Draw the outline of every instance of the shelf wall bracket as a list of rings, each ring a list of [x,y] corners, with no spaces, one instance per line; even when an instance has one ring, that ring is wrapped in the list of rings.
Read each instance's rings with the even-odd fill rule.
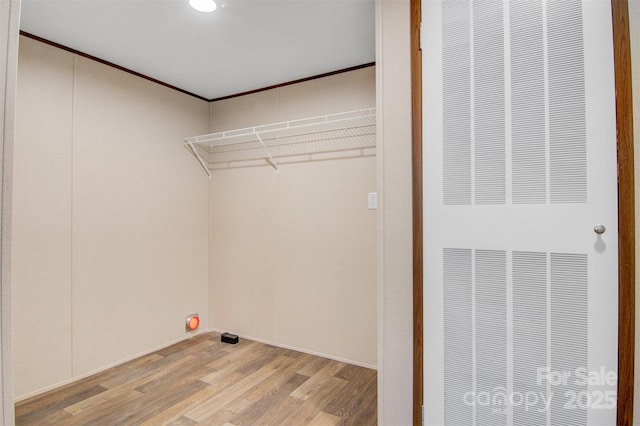
[[[269,163],[273,166],[278,174],[280,173],[280,170],[277,164],[271,154],[271,153],[266,146],[263,141],[259,133],[257,131],[255,134],[257,138],[261,144],[268,157],[268,159]]]
[[[196,158],[199,162],[207,174],[209,179],[211,179],[212,175],[209,169],[193,144],[193,142],[189,139],[185,139],[192,153]]]

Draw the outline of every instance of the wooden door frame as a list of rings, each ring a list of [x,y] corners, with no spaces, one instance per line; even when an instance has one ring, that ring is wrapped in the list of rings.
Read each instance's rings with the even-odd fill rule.
[[[635,334],[635,211],[634,188],[634,164],[631,57],[628,6],[628,0],[611,0],[612,12],[615,78],[618,169],[619,294],[618,343],[618,389],[617,426],[633,425],[634,356]],[[423,386],[423,232],[422,118],[422,58],[420,43],[421,0],[410,0],[412,107],[412,172],[413,194],[413,317],[414,348],[413,371],[413,424],[417,426],[422,424]]]

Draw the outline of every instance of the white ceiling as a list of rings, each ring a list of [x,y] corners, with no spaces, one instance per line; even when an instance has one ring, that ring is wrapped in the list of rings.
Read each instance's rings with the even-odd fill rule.
[[[196,12],[188,4],[188,0],[22,0],[21,30],[140,73],[208,99],[218,98],[373,62],[375,57],[374,0],[217,0],[218,9],[211,13]]]

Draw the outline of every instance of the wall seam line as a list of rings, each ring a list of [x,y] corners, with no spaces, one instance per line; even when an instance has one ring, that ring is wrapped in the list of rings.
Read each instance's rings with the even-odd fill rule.
[[[72,83],[71,116],[71,145],[70,149],[71,161],[71,177],[70,188],[71,192],[70,203],[70,294],[70,313],[71,331],[70,348],[71,374],[72,378],[76,376],[75,343],[75,318],[74,314],[75,308],[74,303],[75,285],[74,262],[75,256],[74,233],[75,211],[75,197],[76,193],[75,189],[75,160],[76,130],[76,103],[77,89],[76,85],[77,73],[77,64],[78,58],[76,54],[73,54]]]
[[[384,408],[385,404],[384,381],[384,358],[385,351],[384,342],[384,270],[384,262],[385,258],[384,247],[384,215],[385,207],[384,184],[384,163],[385,159],[384,146],[384,65],[384,44],[383,35],[384,31],[383,4],[381,0],[376,0],[376,63],[380,65],[376,67],[376,113],[377,177],[378,206],[377,215],[377,305],[377,378],[378,408],[377,419],[379,424],[385,424]]]
[[[275,315],[275,341],[280,341],[281,339],[280,323],[281,319],[280,314],[280,310],[281,300],[280,291],[282,283],[280,279],[281,277],[280,271],[281,267],[281,252],[282,246],[281,242],[282,228],[281,213],[282,209],[281,206],[282,202],[280,188],[281,190],[281,178],[278,171],[276,175],[277,193],[277,202],[276,207],[277,223],[276,246],[276,250],[277,256],[276,260],[275,283],[276,298]],[[281,112],[281,95],[282,89],[278,86],[276,93],[277,117],[278,122],[283,120]]]
[[[209,326],[214,327],[213,320],[214,313],[213,292],[214,268],[213,245],[213,240],[214,234],[212,220],[213,222],[213,205],[214,201],[213,188],[213,177],[208,180],[209,210],[208,216],[209,234],[209,242],[208,240],[209,254],[208,258],[209,264],[209,278],[208,282],[209,296]],[[209,103],[209,131],[213,131],[212,107]]]

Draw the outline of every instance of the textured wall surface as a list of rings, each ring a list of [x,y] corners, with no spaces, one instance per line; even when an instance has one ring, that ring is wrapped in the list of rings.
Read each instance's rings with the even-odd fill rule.
[[[377,48],[378,160],[378,186],[381,198],[378,250],[378,306],[379,342],[378,346],[379,374],[378,393],[379,421],[381,425],[408,425],[412,423],[413,356],[412,229],[411,140],[410,20],[410,0],[377,0],[376,18]]]
[[[183,137],[209,131],[209,107],[207,103],[78,56],[26,38],[21,38],[19,63],[14,188],[13,256],[15,387],[17,399],[60,384],[185,338],[184,317],[198,311],[206,325],[208,321],[209,268],[208,263],[208,180],[182,143]]]
[[[270,166],[233,168],[215,171],[212,179],[211,252],[212,277],[211,326],[255,339],[376,368],[376,210],[367,210],[367,193],[376,191],[376,166],[375,151],[371,150],[366,154],[333,155],[281,164],[279,174]],[[363,69],[218,102],[211,103],[211,131],[222,131],[374,107],[375,101],[375,68]]]

